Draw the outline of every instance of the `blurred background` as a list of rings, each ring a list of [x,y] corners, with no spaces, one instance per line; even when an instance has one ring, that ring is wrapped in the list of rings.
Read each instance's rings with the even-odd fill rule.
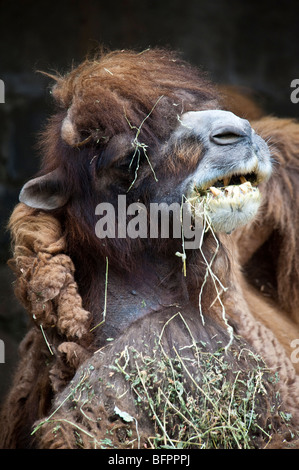
[[[134,48],[141,51],[149,47],[166,46],[179,51],[185,59],[209,72],[211,78],[217,83],[236,85],[250,88],[261,98],[263,105],[269,113],[280,116],[299,117],[299,105],[291,102],[291,81],[299,77],[299,0],[286,0],[282,2],[273,0],[248,1],[232,0],[109,0],[11,1],[0,0],[0,78],[5,83],[5,102],[0,104],[0,338],[5,344],[5,363],[0,365],[0,401],[8,387],[17,359],[17,347],[26,330],[26,315],[14,297],[12,288],[13,276],[6,264],[11,255],[9,236],[5,228],[10,214],[18,200],[18,194],[22,184],[38,170],[40,157],[35,148],[37,136],[52,108],[50,90],[51,80],[40,74],[37,70],[65,72],[85,58],[86,54],[103,45],[110,49]]]

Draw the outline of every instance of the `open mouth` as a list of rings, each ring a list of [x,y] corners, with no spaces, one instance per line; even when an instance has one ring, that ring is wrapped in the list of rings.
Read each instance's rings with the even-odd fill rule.
[[[208,217],[211,226],[215,232],[221,232],[230,233],[238,227],[246,224],[257,214],[260,204],[261,197],[260,192],[257,186],[262,179],[258,173],[254,172],[249,173],[226,175],[214,181],[210,181],[203,186],[199,187],[195,184],[188,200],[191,206],[194,217]]]
[[[253,172],[248,174],[240,175],[235,174],[231,176],[225,176],[212,182],[202,187],[195,186],[194,189],[198,194],[199,196],[203,196],[209,193],[215,197],[223,196],[221,197],[229,197],[233,195],[233,193],[239,192],[240,193],[246,194],[250,191],[256,189],[259,181],[258,175]]]

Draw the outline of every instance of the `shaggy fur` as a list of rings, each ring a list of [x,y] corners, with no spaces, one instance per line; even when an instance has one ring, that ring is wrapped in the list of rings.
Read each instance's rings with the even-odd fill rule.
[[[298,230],[299,218],[298,211],[299,195],[296,189],[299,164],[297,156],[299,149],[299,126],[297,122],[287,119],[280,119],[266,117],[257,122],[253,122],[254,128],[265,140],[269,142],[274,163],[274,173],[264,190],[269,196],[264,199],[264,203],[261,209],[261,215],[256,224],[250,225],[243,231],[242,236],[251,239],[255,238],[255,245],[253,250],[244,247],[241,253],[242,263],[250,263],[250,258],[255,251],[261,265],[261,259],[266,263],[267,255],[272,265],[274,273],[273,287],[276,291],[276,295],[280,306],[287,312],[295,323],[299,324],[299,311],[298,307],[299,295],[299,259]],[[272,270],[268,266],[269,277]]]
[[[298,123],[265,117],[252,126],[270,143],[276,164],[274,175],[264,187],[262,209],[258,219],[230,236],[219,235],[219,248],[211,233],[206,234],[202,250],[208,262],[217,254],[212,271],[227,289],[218,301],[211,277],[205,282],[201,304],[206,320],[203,326],[198,310],[199,295],[206,273],[201,251],[189,249],[186,262],[187,276],[183,276],[181,259],[172,254],[182,250],[181,240],[133,240],[128,239],[100,240],[95,236],[95,206],[102,201],[116,202],[117,195],[127,193],[129,202],[140,201],[147,205],[163,190],[173,191],[196,166],[202,149],[188,144],[163,155],[163,149],[177,123],[177,117],[189,110],[220,109],[220,105],[213,86],[197,71],[168,51],[150,50],[139,54],[124,51],[111,53],[84,63],[64,77],[57,77],[53,93],[59,109],[47,126],[41,140],[43,159],[40,176],[55,170],[57,191],[63,197],[64,205],[50,212],[32,209],[20,204],[13,213],[10,224],[14,245],[14,256],[11,264],[16,274],[16,294],[27,309],[33,324],[21,347],[21,359],[12,388],[2,409],[0,440],[2,447],[72,448],[79,445],[73,434],[77,423],[84,428],[80,444],[87,448],[88,422],[80,422],[77,411],[64,403],[71,391],[78,388],[85,370],[95,370],[94,376],[107,381],[107,368],[124,349],[126,345],[143,348],[142,342],[156,330],[158,336],[164,322],[180,310],[192,328],[195,340],[207,345],[207,350],[215,351],[229,342],[227,319],[241,340],[235,337],[232,347],[239,353],[228,356],[235,370],[253,370],[255,365],[254,353],[259,353],[269,367],[281,377],[278,384],[267,385],[268,397],[260,395],[261,408],[271,410],[269,419],[275,421],[277,406],[292,414],[293,431],[299,426],[298,376],[290,359],[290,340],[299,337],[297,300],[298,294],[297,192],[295,179],[298,174]],[[118,383],[113,393],[106,387],[93,386],[100,395],[97,405],[91,400],[89,411],[93,420],[101,414],[103,421],[91,433],[99,443],[104,439],[111,420],[111,408],[123,385]],[[127,397],[117,402],[120,409],[128,409],[137,416],[144,445],[152,430],[148,417],[142,410],[137,413]],[[173,355],[172,341],[182,348],[186,346],[189,333],[177,322],[168,339],[167,353]],[[129,174],[121,167],[132,162],[132,142],[146,144],[148,159],[142,154],[139,168],[134,161]],[[107,321],[100,326],[105,297],[106,258],[109,262]],[[56,440],[47,420],[54,412],[64,431]],[[135,309],[139,308],[142,299],[145,309],[136,323],[126,320]],[[284,446],[284,424],[271,427],[280,437],[278,446]],[[262,287],[271,283],[271,297],[276,303],[276,309],[264,296]],[[29,433],[38,419],[44,422],[32,438]],[[253,286],[258,267],[261,272],[258,286]],[[277,386],[281,394],[282,404],[276,402]],[[246,347],[245,361],[236,359]],[[138,169],[138,176],[131,190],[127,191]],[[96,349],[105,347],[104,355],[95,354]],[[113,336],[113,347],[107,347],[107,340]],[[70,388],[65,388],[78,368]],[[121,447],[124,437],[114,443]],[[266,445],[262,438],[257,447]]]
[[[68,338],[82,338],[88,331],[86,326],[88,314],[82,307],[82,301],[78,293],[77,286],[74,280],[74,266],[70,258],[63,253],[66,248],[65,240],[62,235],[61,228],[57,220],[49,214],[34,214],[25,205],[19,205],[11,217],[9,227],[14,236],[13,242],[15,246],[14,257],[10,265],[20,280],[15,291],[17,296],[21,301],[26,309],[32,314],[32,319],[44,328],[56,325],[61,332]]]
[[[251,381],[252,373],[256,377],[262,374],[262,389],[256,383],[256,394],[252,397],[251,406],[255,401],[257,405],[254,411],[257,415],[260,428],[270,431],[271,439],[257,430],[250,429],[251,446],[259,448],[268,447],[288,447],[296,446],[288,428],[280,417],[281,404],[263,364],[254,357],[247,344],[237,338],[222,362],[217,353],[220,344],[229,341],[225,331],[207,317],[204,330],[197,327],[196,310],[190,315],[185,309],[183,317],[177,313],[177,309],[172,308],[159,313],[156,319],[151,316],[145,317],[142,323],[136,322],[111,346],[95,354],[80,368],[68,387],[54,401],[51,414],[48,419],[38,421],[34,430],[41,448],[148,448],[157,440],[163,445],[186,440],[188,435],[197,434],[189,423],[181,418],[180,413],[185,414],[184,402],[196,400],[194,413],[198,414],[198,432],[203,431],[201,414],[208,413],[210,423],[218,421],[219,417],[209,402],[218,401],[219,384],[213,388],[213,381],[208,385],[212,390],[208,396],[202,392],[207,375],[210,379],[212,357],[216,362],[214,380],[218,380],[222,387],[221,393],[225,394],[225,386],[238,387],[238,392],[244,397],[248,392],[247,386]],[[172,368],[179,372],[181,386],[176,393],[180,399],[170,394],[171,383],[175,384],[176,375]],[[190,343],[210,346],[204,348],[201,355]],[[205,439],[192,440],[195,448],[197,444],[204,445]],[[127,412],[131,420],[122,419],[119,412]],[[217,448],[228,446],[226,442],[220,440]],[[224,406],[229,405],[229,401],[233,400],[229,392]],[[244,443],[241,438],[239,443],[232,446],[243,448]],[[163,426],[166,431],[163,439],[158,437],[162,432]],[[164,398],[164,394],[169,397],[172,407]],[[185,365],[180,371],[178,359]],[[190,380],[190,376],[196,380],[198,387]],[[210,340],[217,337],[217,344]],[[74,434],[74,422],[78,426]],[[236,377],[241,378],[236,386]],[[159,424],[159,419],[163,420],[163,425]],[[221,424],[226,425],[224,417]],[[192,449],[192,441],[188,444]],[[227,370],[225,364],[230,364]]]

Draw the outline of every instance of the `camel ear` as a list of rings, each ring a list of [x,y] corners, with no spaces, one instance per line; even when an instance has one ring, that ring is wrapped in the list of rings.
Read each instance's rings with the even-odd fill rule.
[[[19,201],[30,207],[39,209],[52,210],[62,207],[68,200],[68,195],[61,173],[57,169],[43,176],[38,177],[31,180],[26,183],[21,190],[19,197]]]

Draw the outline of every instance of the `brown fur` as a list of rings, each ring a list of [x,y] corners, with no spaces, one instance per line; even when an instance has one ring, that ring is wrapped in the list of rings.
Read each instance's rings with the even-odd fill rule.
[[[35,434],[41,448],[106,448],[149,448],[154,442],[154,436],[162,433],[158,422],[159,416],[167,430],[168,439],[159,441],[165,445],[176,439],[184,441],[185,434],[179,431],[181,422],[179,412],[184,413],[184,406],[175,412],[165,405],[162,392],[166,393],[171,382],[171,367],[176,367],[176,363],[170,364],[170,358],[174,361],[180,356],[184,357],[188,368],[182,371],[181,383],[187,394],[198,400],[199,416],[201,406],[205,407],[206,399],[200,392],[204,380],[203,375],[209,371],[207,349],[198,357],[192,347],[185,348],[193,341],[199,344],[208,344],[209,351],[217,350],[222,339],[225,343],[228,339],[216,322],[207,318],[204,329],[197,328],[196,312],[189,314],[185,310],[183,316],[177,313],[177,309],[173,308],[169,311],[163,311],[155,318],[149,315],[141,323],[137,322],[130,327],[127,332],[111,345],[96,353],[77,371],[76,375],[69,385],[54,401],[50,418],[36,423]],[[275,390],[264,374],[263,383],[266,393],[258,390],[255,399],[259,406],[255,410],[259,416],[259,426],[264,430],[271,423],[270,439],[261,433],[249,433],[253,438],[252,445],[257,448],[272,447],[272,440],[281,447],[298,447],[299,443],[292,440],[289,430],[284,425],[279,415],[279,409],[281,405],[275,396]],[[236,339],[225,358],[232,366],[222,383],[226,380],[234,382],[238,373],[244,381],[238,385],[246,395],[246,384],[252,367],[256,367],[257,363],[247,345],[241,340]],[[115,407],[135,418],[130,422],[126,422],[115,412]],[[156,408],[158,415],[157,419],[151,418],[150,399]],[[190,378],[189,374],[195,378],[198,385],[198,390]],[[186,421],[184,431],[187,436],[190,431]],[[193,440],[193,444],[204,444],[204,440]],[[146,384],[147,390],[146,395],[140,382]],[[161,401],[160,410],[156,403],[159,395]],[[217,419],[211,409],[212,421]],[[79,426],[74,434],[74,422]],[[217,338],[217,343],[213,344],[212,337]],[[215,395],[211,392],[211,400],[216,399]],[[221,376],[221,359],[218,372]],[[174,401],[175,406],[179,407],[179,401]],[[185,392],[181,399],[187,399]],[[161,325],[165,326],[161,333]],[[164,367],[168,367],[168,374]],[[243,445],[241,438],[239,445]],[[192,330],[192,341],[190,336]]]
[[[297,324],[299,323],[299,311],[298,307],[299,297],[299,256],[298,233],[299,217],[298,213],[299,195],[297,188],[297,178],[299,167],[298,155],[299,149],[299,123],[289,119],[264,118],[257,122],[253,122],[253,126],[260,135],[269,143],[274,163],[274,174],[264,189],[266,197],[262,206],[260,219],[257,223],[263,226],[263,232],[268,231],[267,236],[262,235],[260,243],[265,253],[269,251],[272,264],[269,271],[274,270],[275,274],[275,283],[279,304],[290,315],[292,320]],[[251,230],[249,237],[253,237],[253,231],[257,226],[253,225],[246,228],[245,233]]]
[[[70,258],[63,253],[66,247],[65,240],[62,235],[60,225],[56,219],[49,214],[36,214],[21,203],[16,209],[11,217],[9,227],[14,236],[13,242],[15,247],[14,257],[10,265],[17,275],[18,283],[15,293],[25,307],[32,315],[34,322],[46,328],[57,324],[60,331],[68,338],[80,338],[87,333],[86,323],[89,315],[82,307],[82,301],[78,293],[77,286],[73,277],[75,268]]]
[[[30,209],[21,204],[15,209],[10,222],[14,245],[13,268],[17,274],[16,293],[27,309],[33,324],[25,340],[21,361],[11,390],[2,410],[1,446],[6,447],[38,446],[43,448],[76,447],[73,427],[63,426],[63,435],[57,440],[46,422],[31,440],[29,432],[36,420],[44,420],[63,404],[71,389],[66,387],[74,373],[78,370],[70,387],[76,387],[80,382],[82,372],[92,365],[97,376],[107,381],[107,368],[126,345],[143,347],[138,338],[149,338],[154,330],[161,331],[162,321],[181,310],[186,319],[192,323],[192,331],[198,342],[202,341],[213,351],[228,341],[227,326],[211,278],[205,284],[202,307],[207,322],[203,325],[198,312],[198,295],[205,277],[205,266],[200,252],[196,250],[187,253],[187,277],[183,277],[181,260],[172,254],[182,249],[180,240],[138,240],[120,239],[99,241],[94,233],[96,204],[102,201],[115,202],[117,195],[125,192],[132,181],[132,173],[126,180],[117,164],[119,160],[127,158],[124,150],[127,138],[137,138],[147,145],[149,159],[160,181],[157,187],[147,161],[140,166],[136,184],[128,194],[129,202],[140,200],[147,205],[162,187],[171,193],[194,168],[201,155],[202,148],[173,148],[173,152],[163,155],[163,144],[170,136],[177,122],[177,116],[189,110],[219,109],[220,105],[213,87],[196,71],[168,51],[149,50],[141,54],[130,52],[116,52],[85,62],[64,77],[59,77],[52,93],[60,109],[49,122],[41,140],[43,155],[41,176],[58,168],[64,180],[64,195],[69,200],[65,206],[50,213]],[[298,124],[266,118],[253,125],[264,138],[274,138],[274,158],[281,163],[263,190],[264,197],[260,218],[232,237],[222,236],[213,269],[218,278],[228,289],[221,297],[229,322],[243,339],[234,339],[233,346],[240,354],[244,347],[260,354],[270,368],[280,373],[279,388],[285,410],[292,413],[294,427],[299,424],[298,378],[289,357],[288,339],[297,337],[298,313],[296,309],[298,275],[297,268],[297,211],[295,169],[298,176]],[[273,295],[277,302],[276,310],[246,282],[256,268],[255,255],[267,244],[265,251],[275,267]],[[91,417],[101,413],[108,418],[96,431],[97,441],[104,439],[111,420],[111,405],[117,394],[98,384],[94,391],[101,393],[100,402],[90,404]],[[138,321],[122,329],[122,322],[137,306],[133,290],[140,291],[148,306]],[[172,341],[183,347],[188,336],[178,323],[168,337],[168,352],[173,355]],[[68,402],[56,415],[57,419],[78,423],[88,430],[88,423],[80,421],[76,410],[70,410]],[[104,299],[106,257],[109,259],[108,316],[105,324],[99,327]],[[203,251],[208,261],[212,259],[217,244],[209,232],[204,239]],[[235,370],[254,367],[254,360],[249,353],[243,362],[231,357]],[[262,407],[275,408],[277,387],[272,385]],[[115,341],[104,356],[93,355],[96,349],[106,346],[112,331],[116,333]],[[148,420],[141,410],[141,424],[144,440],[152,430]],[[119,402],[119,407],[129,405],[126,398]],[[272,431],[282,434],[283,426]],[[47,367],[41,368],[46,359]]]
[[[260,119],[265,116],[265,112],[263,108],[261,97],[254,93],[249,89],[245,87],[241,87],[229,85],[222,85],[218,87],[219,93],[221,97],[221,103],[224,107],[232,112],[237,115],[250,121],[255,121]]]

